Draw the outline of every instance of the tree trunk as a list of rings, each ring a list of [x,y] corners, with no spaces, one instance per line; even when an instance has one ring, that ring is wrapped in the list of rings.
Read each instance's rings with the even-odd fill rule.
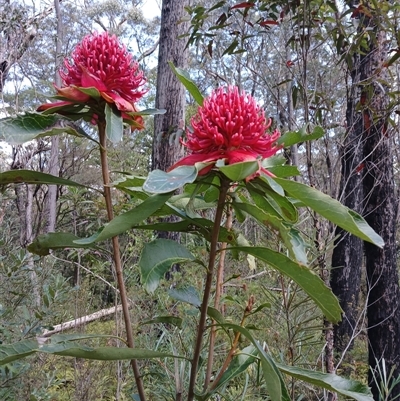
[[[166,170],[177,161],[181,153],[178,135],[182,135],[184,126],[185,116],[185,89],[179,81],[167,63],[170,61],[177,67],[186,68],[187,64],[187,52],[185,49],[185,41],[178,38],[186,32],[187,24],[182,22],[184,15],[184,7],[186,4],[186,0],[163,0],[162,5],[161,22],[159,46],[156,97],[155,104],[156,108],[166,109],[165,115],[156,115],[154,119],[154,136],[152,160],[152,165],[153,169],[157,169]]]
[[[26,220],[25,225],[26,229],[25,236],[26,234],[25,243],[28,244],[33,241],[33,207],[34,189],[34,185],[30,184],[26,184],[26,197],[25,218]],[[32,290],[33,302],[36,307],[40,307],[41,300],[38,277],[36,271],[32,253],[27,252],[26,262],[28,267],[32,285]]]
[[[379,15],[380,10],[371,8],[365,13],[359,13],[359,32],[373,32],[367,43],[368,47],[353,58],[352,79],[352,88],[347,110],[347,120],[349,132],[343,153],[341,186],[346,205],[364,214],[367,221],[376,232],[381,235],[385,242],[385,248],[381,249],[367,242],[364,247],[365,253],[368,295],[367,306],[369,362],[371,369],[369,373],[369,381],[375,401],[381,399],[379,386],[382,379],[378,373],[377,367],[385,361],[387,373],[393,369],[393,378],[400,376],[400,294],[397,269],[395,233],[396,229],[397,203],[394,182],[391,133],[388,129],[389,105],[389,98],[383,85],[387,78],[387,69],[381,67],[387,56],[386,35],[383,29],[383,19]],[[338,230],[341,235],[333,256],[331,281],[333,290],[340,300],[346,315],[342,323],[335,330],[335,347],[341,352],[349,343],[357,314],[357,307],[360,282],[360,268],[362,261],[362,245],[353,237]],[[400,395],[400,384],[389,393],[384,395],[384,399],[393,399]],[[354,6],[353,1],[347,1],[348,6]]]
[[[341,353],[352,348],[353,342],[357,329],[357,321],[359,317],[359,298],[361,286],[361,272],[363,261],[363,244],[362,240],[337,227],[335,235],[337,237],[332,257],[332,266],[330,282],[332,290],[337,297],[344,312],[342,321],[334,327],[334,347],[336,352]],[[363,153],[363,144],[364,122],[361,113],[357,112],[357,105],[360,95],[360,83],[368,79],[364,53],[354,52],[350,66],[351,83],[347,93],[347,107],[346,114],[347,134],[340,150],[341,162],[341,177],[339,195],[339,199],[344,205],[361,214],[363,213],[363,190],[362,179]],[[359,35],[369,22],[366,18],[360,18],[358,33]],[[355,6],[355,1],[351,0],[346,2],[350,8]]]
[[[361,279],[361,270],[363,259],[363,244],[362,240],[337,227],[335,234],[337,238],[332,257],[332,266],[330,282],[332,290],[339,300],[344,313],[342,321],[334,327],[334,349],[341,354],[344,350],[351,348],[357,326],[359,298]],[[353,85],[349,91],[347,104],[346,119],[348,130],[341,152],[341,177],[339,199],[344,205],[357,212],[362,214],[363,195],[362,176],[357,170],[362,163],[363,155],[362,143],[363,123],[360,113],[355,113],[357,98],[356,94],[357,84],[362,79],[360,69],[361,59],[360,55],[356,55],[351,73]]]
[[[185,12],[184,8],[187,4],[187,0],[163,0],[162,4],[157,79],[155,106],[160,109],[166,109],[166,113],[162,115],[156,115],[154,119],[154,136],[152,158],[152,169],[166,170],[176,162],[182,154],[179,140],[184,131],[185,121],[185,88],[179,81],[167,63],[171,62],[177,67],[185,69],[187,65],[187,52],[185,48],[185,41],[178,38],[187,31],[187,24],[182,22]],[[158,232],[158,237],[179,241],[179,233]],[[171,216],[167,221],[176,221],[176,216]],[[172,271],[178,270],[178,266],[173,266]],[[170,273],[167,273],[166,278],[170,279]]]
[[[57,198],[58,186],[54,185],[50,185],[48,188],[46,207],[46,232],[55,232],[57,213]],[[58,70],[60,63],[60,58],[62,50],[62,23],[60,9],[60,0],[54,0],[54,9],[56,14],[57,24],[55,66],[55,83],[57,87],[61,87],[61,79]],[[59,159],[58,155],[59,149],[59,136],[58,135],[51,137],[51,148],[49,164],[49,174],[55,176],[59,176]]]
[[[364,188],[366,207],[366,220],[377,233],[381,235],[385,242],[385,247],[381,249],[369,243],[365,244],[368,293],[368,303],[367,310],[368,322],[369,364],[371,368],[369,375],[369,380],[375,400],[379,398],[379,388],[373,379],[373,372],[376,372],[377,364],[382,365],[382,359],[385,359],[387,373],[394,369],[393,377],[397,378],[400,374],[400,294],[396,255],[396,220],[398,205],[398,197],[395,191],[392,147],[393,141],[391,137],[393,131],[388,129],[389,103],[389,98],[382,85],[375,81],[385,82],[388,78],[385,68],[381,69],[382,61],[386,59],[387,51],[385,44],[386,40],[386,32],[377,29],[376,42],[371,41],[366,63],[369,77],[375,77],[373,81],[366,87],[361,95],[365,125],[364,138],[364,156],[365,160],[364,179]],[[400,384],[390,392],[390,399],[397,398],[400,394]],[[380,377],[376,376],[379,382]]]

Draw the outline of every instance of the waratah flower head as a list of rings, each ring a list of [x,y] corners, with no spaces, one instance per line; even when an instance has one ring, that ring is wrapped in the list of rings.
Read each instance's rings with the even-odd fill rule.
[[[88,87],[95,87],[107,101],[111,103],[115,102],[118,108],[125,111],[132,111],[129,106],[137,101],[147,92],[142,88],[145,82],[143,73],[139,68],[138,63],[133,60],[132,56],[118,40],[115,35],[110,36],[106,31],[100,34],[96,33],[91,35],[87,35],[76,47],[71,56],[71,60],[65,59],[64,64],[65,69],[60,69],[60,74],[63,81],[66,86]]]
[[[276,130],[272,133],[267,132],[272,123],[271,119],[267,121],[263,110],[249,94],[240,93],[237,87],[230,86],[226,88],[222,87],[212,92],[210,96],[204,100],[203,105],[199,108],[197,114],[191,119],[192,131],[187,130],[187,140],[184,144],[191,153],[176,163],[171,169],[183,165],[192,165],[198,162],[214,162],[220,159],[224,159],[226,164],[265,159],[275,154],[282,147],[274,144],[281,134]],[[260,168],[258,172],[262,171],[268,174],[271,174],[262,168],[260,162]],[[213,165],[209,168],[202,170],[200,174],[207,172]]]
[[[93,103],[101,103],[101,99],[110,104],[115,104],[116,108],[121,111],[125,119],[137,119],[123,113],[137,112],[135,103],[147,92],[143,87],[146,81],[137,63],[132,56],[114,35],[104,32],[87,35],[74,49],[70,59],[65,59],[60,72],[63,83],[63,88],[56,88],[59,96],[64,101],[41,105],[39,111],[47,110],[56,107],[70,106],[75,104],[90,103],[93,109]],[[88,88],[96,88],[95,95],[84,90]]]

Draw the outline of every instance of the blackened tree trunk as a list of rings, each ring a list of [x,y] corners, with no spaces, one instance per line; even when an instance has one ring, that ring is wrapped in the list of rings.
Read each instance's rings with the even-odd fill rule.
[[[351,348],[357,326],[358,310],[361,281],[361,271],[363,260],[363,243],[361,239],[350,234],[338,227],[335,233],[337,237],[332,257],[332,266],[330,282],[332,290],[337,297],[344,312],[342,321],[334,327],[334,351],[341,353],[346,349]],[[362,175],[359,170],[363,162],[363,147],[362,140],[364,128],[361,114],[355,111],[358,99],[357,92],[357,84],[366,78],[362,68],[363,57],[358,54],[353,57],[353,67],[351,71],[352,85],[348,90],[346,115],[347,133],[341,151],[341,177],[339,199],[344,205],[362,214],[363,202],[363,196]]]
[[[168,62],[172,62],[178,68],[187,68],[187,52],[185,48],[186,42],[180,38],[186,31],[188,27],[184,20],[184,8],[187,4],[188,0],[163,0],[162,4],[158,62],[156,96],[155,104],[158,109],[166,109],[165,115],[156,115],[154,119],[154,135],[152,157],[152,165],[153,169],[167,170],[171,166],[182,156],[179,138],[183,133],[185,122],[185,88],[179,81],[171,69]],[[179,233],[169,232],[159,232],[158,237],[179,241]],[[172,222],[177,220],[175,216],[171,216],[167,220]],[[176,265],[172,267],[172,271],[177,271],[180,267]],[[170,279],[172,275],[168,272],[165,278]]]
[[[371,369],[369,380],[375,400],[379,399],[379,389],[373,379],[373,373],[377,371],[377,364],[381,365],[384,358],[387,373],[393,368],[396,379],[400,374],[400,294],[396,255],[396,221],[398,205],[398,195],[395,190],[394,179],[392,150],[393,146],[392,130],[388,129],[389,105],[389,98],[382,83],[388,80],[387,69],[381,67],[387,55],[386,45],[387,41],[386,34],[382,29],[376,29],[376,41],[370,41],[368,54],[365,62],[371,82],[364,89],[361,96],[362,113],[365,122],[364,141],[364,156],[365,160],[364,181],[365,204],[366,220],[377,233],[381,235],[385,242],[385,247],[381,249],[369,243],[365,244],[368,296],[367,314],[368,320],[369,362]],[[400,384],[390,392],[390,399],[397,398],[400,394]],[[379,21],[373,21],[376,28],[380,26]]]
[[[352,76],[352,89],[348,104],[347,117],[349,132],[343,152],[341,183],[345,205],[363,213],[367,221],[377,233],[381,235],[385,242],[383,250],[367,242],[364,246],[368,294],[367,305],[369,361],[370,368],[369,381],[375,400],[380,400],[379,382],[381,378],[377,372],[377,364],[382,365],[384,358],[387,372],[393,370],[394,378],[400,376],[400,300],[399,279],[397,269],[395,236],[398,196],[395,191],[394,181],[391,132],[388,128],[389,108],[389,99],[384,86],[387,79],[386,70],[383,65],[388,53],[386,47],[387,40],[383,25],[384,19],[378,15],[380,10],[364,8],[363,12],[353,13],[353,17],[359,19],[359,32],[365,36],[365,32],[371,32],[364,48],[353,57]],[[362,249],[358,240],[337,230],[341,235],[333,256],[331,284],[346,314],[342,323],[337,328],[335,334],[335,346],[340,352],[348,345],[357,313],[358,296],[360,281],[360,267],[362,263]],[[396,386],[388,396],[391,400],[400,394],[400,386]],[[348,0],[347,5],[356,10],[354,2]],[[363,7],[368,7],[368,3],[363,3]]]

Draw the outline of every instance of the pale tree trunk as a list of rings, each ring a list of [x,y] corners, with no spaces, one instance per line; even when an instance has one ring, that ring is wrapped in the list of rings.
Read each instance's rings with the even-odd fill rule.
[[[166,113],[162,115],[156,115],[154,119],[154,136],[152,158],[152,165],[153,169],[167,170],[171,166],[182,156],[181,145],[178,138],[183,135],[185,123],[185,88],[179,81],[167,63],[171,62],[177,67],[185,69],[187,65],[187,51],[185,47],[186,41],[178,38],[187,31],[187,23],[182,22],[185,16],[184,7],[188,5],[188,0],[163,0],[162,5],[158,63],[155,107],[161,109],[166,109]],[[158,237],[179,241],[179,233],[159,232]],[[172,216],[167,221],[176,221],[176,217]],[[177,270],[178,266],[174,266],[172,270]],[[170,273],[165,276],[170,279]]]
[[[26,192],[25,222],[26,231],[25,232],[25,243],[28,244],[33,241],[33,205],[34,189],[34,185],[30,184],[26,184],[27,189]],[[29,268],[30,275],[32,287],[32,292],[34,304],[37,307],[39,307],[41,303],[41,299],[40,295],[38,278],[35,270],[35,266],[33,258],[33,255],[27,252],[27,264]]]
[[[15,184],[16,205],[20,221],[20,244],[22,248],[26,248],[28,244],[32,242],[33,238],[34,212],[33,207],[33,203],[35,186],[32,184]],[[24,150],[21,146],[13,147],[11,170],[25,169],[29,167],[34,157],[41,152],[41,148],[34,146],[37,144],[26,147]],[[27,250],[26,263],[29,268],[29,274],[33,290],[27,289],[27,294],[33,294],[33,305],[40,306],[41,301],[39,285],[32,254],[31,255]]]
[[[45,215],[47,219],[45,232],[55,232],[57,213],[57,198],[58,186],[54,185],[50,185],[48,189]],[[60,4],[59,0],[54,0],[54,6],[57,22],[55,65],[55,83],[57,87],[61,87],[61,79],[58,70],[60,63],[60,58],[62,47],[62,23],[60,9]],[[49,174],[56,176],[59,176],[59,159],[58,155],[59,151],[59,135],[51,137],[51,148],[49,164]]]

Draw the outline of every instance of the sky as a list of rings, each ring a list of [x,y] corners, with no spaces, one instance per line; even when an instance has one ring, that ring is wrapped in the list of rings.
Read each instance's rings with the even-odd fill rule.
[[[144,0],[142,6],[143,14],[145,18],[150,19],[161,14],[160,6],[161,2],[160,0]]]

